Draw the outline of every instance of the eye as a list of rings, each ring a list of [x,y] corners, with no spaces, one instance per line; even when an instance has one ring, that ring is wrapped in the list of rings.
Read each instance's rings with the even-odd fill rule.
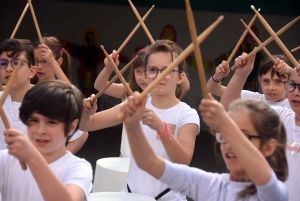
[[[17,66],[19,62],[19,59],[14,59],[10,62],[12,62],[13,66]]]
[[[264,78],[263,83],[267,84],[268,82],[269,84],[269,80],[265,79]]]
[[[280,80],[277,80],[276,83],[279,84],[284,83]]]
[[[156,72],[158,71],[154,68],[148,68],[147,70],[150,72]]]
[[[8,61],[6,60],[1,60],[0,63],[1,68],[2,67],[6,67],[8,63]]]
[[[53,120],[49,120],[48,123],[52,125],[56,125],[58,122]]]
[[[31,125],[36,123],[39,121],[35,118],[29,118],[27,122],[30,126]]]

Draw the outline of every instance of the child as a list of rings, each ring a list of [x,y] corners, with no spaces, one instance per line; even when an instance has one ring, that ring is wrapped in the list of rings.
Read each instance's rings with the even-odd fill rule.
[[[145,76],[144,72],[145,68],[144,66],[145,60],[145,54],[148,47],[145,47],[137,52],[138,58],[133,62],[129,76],[129,80],[128,84],[132,91],[137,91],[141,92],[147,87],[147,83],[145,81]],[[100,90],[102,89],[108,80],[113,70],[108,61],[106,57],[104,61],[105,66],[103,70],[99,74],[96,80],[94,85],[95,89]],[[113,97],[122,99],[123,102],[126,99],[128,95],[125,88],[121,82],[121,84],[113,83],[104,93]],[[126,131],[123,124],[121,144],[121,157],[130,158],[131,153],[127,137]],[[180,99],[184,97],[188,91],[190,87],[188,79],[185,79],[183,83],[177,85],[176,90],[176,97]],[[118,54],[117,56],[114,50],[110,56],[113,58],[116,65],[119,65]],[[165,40],[170,46],[177,44],[169,40]]]
[[[289,80],[283,83],[286,90],[289,103],[292,109],[289,109],[285,107],[275,106],[271,107],[278,113],[282,120],[284,124],[287,131],[287,137],[286,154],[288,163],[289,171],[288,169],[289,175],[285,183],[288,191],[290,201],[298,200],[300,194],[299,175],[298,171],[300,164],[300,151],[299,147],[300,142],[300,138],[299,134],[300,130],[300,114],[299,103],[300,91],[297,87],[300,82],[300,78],[297,74],[299,71],[300,66],[298,66],[294,69],[292,69],[288,66],[282,62],[274,66],[275,70],[281,73],[287,73],[289,76]],[[251,71],[253,67],[252,59],[247,61],[246,61],[243,56],[236,60],[236,64],[240,68],[236,69],[239,73],[236,72],[236,78],[232,78],[226,89],[223,94],[220,102],[226,105],[235,99],[239,98],[241,87],[244,83],[242,81],[244,77],[248,75]],[[236,83],[237,80],[240,80],[238,86]],[[243,55],[247,56],[246,54]]]
[[[146,99],[138,103],[139,99],[139,94],[137,91],[133,96],[129,97],[126,103],[123,105],[122,110],[127,117],[124,122],[127,131],[131,149],[135,161],[140,168],[159,180],[167,184],[172,190],[181,192],[196,201],[209,200],[219,201],[228,200],[243,200],[286,201],[288,196],[283,182],[287,175],[287,164],[284,150],[286,139],[286,135],[284,127],[278,116],[269,106],[262,102],[255,100],[242,100],[236,101],[230,105],[228,113],[227,114],[221,104],[212,98],[211,94],[209,94],[209,99],[203,99],[199,108],[201,112],[203,119],[210,127],[218,131],[216,135],[217,140],[221,145],[221,152],[229,172],[221,174],[206,172],[197,168],[193,168],[183,165],[172,163],[158,155],[156,149],[152,148],[149,141],[145,136],[139,122],[144,114]]]
[[[80,201],[87,200],[92,187],[92,169],[90,164],[83,159],[78,158],[66,150],[65,145],[67,139],[77,130],[83,108],[82,101],[83,96],[79,90],[60,81],[50,81],[41,83],[31,88],[26,94],[20,108],[20,118],[25,125],[26,123],[28,130],[28,138],[21,132],[12,128],[8,129],[4,131],[5,141],[8,145],[8,150],[4,150],[0,151],[0,190],[3,200],[7,201],[26,200],[73,200]],[[26,163],[28,168],[25,172],[20,168],[19,160]]]
[[[290,106],[286,97],[286,93],[283,82],[288,80],[288,76],[285,74],[280,74],[272,68],[282,63],[286,63],[287,65],[291,65],[290,60],[286,56],[282,55],[273,55],[274,58],[276,58],[275,65],[269,57],[263,60],[260,64],[258,71],[258,80],[260,84],[263,94],[246,90],[242,90],[241,94],[241,98],[247,98],[260,100],[270,105],[275,105],[290,108]],[[216,69],[215,73],[209,80],[207,84],[209,91],[215,95],[221,97],[226,87],[220,85],[220,81],[222,81],[229,73],[229,65],[226,65],[226,61],[222,61],[222,63]],[[247,77],[243,78],[247,80]],[[242,56],[238,57],[241,58]]]
[[[53,80],[58,79],[63,81],[66,83],[71,85],[71,61],[69,53],[62,47],[58,39],[54,37],[43,37],[44,44],[42,44],[38,41],[34,43],[34,51],[36,59],[37,75],[36,79],[31,82],[35,84],[40,82]],[[67,149],[74,154],[78,152],[88,138],[88,132],[85,132],[78,130],[72,137],[68,142]]]

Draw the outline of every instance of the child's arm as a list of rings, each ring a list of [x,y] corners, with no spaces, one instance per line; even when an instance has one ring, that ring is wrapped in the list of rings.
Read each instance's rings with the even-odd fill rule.
[[[104,64],[105,66],[101,72],[99,74],[96,79],[94,84],[94,88],[99,91],[106,85],[110,76],[113,71],[113,69],[108,61],[108,60],[106,57],[104,60]],[[113,83],[111,86],[106,89],[104,93],[110,96],[117,98],[124,99],[126,91],[124,86],[121,84]],[[119,64],[119,54],[116,54],[116,53],[115,49],[111,55],[110,53],[110,58],[111,56],[113,60],[117,67]]]
[[[243,168],[245,169],[251,181],[256,185],[263,185],[268,183],[271,178],[273,171],[269,164],[258,148],[256,148],[242,132],[235,122],[230,118],[222,105],[217,101],[209,94],[209,99],[203,99],[199,108],[201,112],[202,118],[205,123],[212,128],[220,132],[230,146],[231,149],[238,159]],[[276,145],[276,141],[273,139],[270,146],[275,149]]]
[[[89,135],[88,132],[83,132],[80,136],[80,137],[75,140],[68,143],[66,147],[66,149],[70,151],[72,154],[76,154],[82,147],[86,141]]]
[[[9,154],[13,155],[21,161],[25,162],[27,166],[30,170],[39,188],[44,200],[50,200],[79,201],[83,201],[85,197],[83,190],[78,186],[74,184],[66,184],[62,183],[60,179],[54,174],[48,165],[46,161],[40,153],[23,133],[20,132],[13,129],[8,129],[4,131],[4,135],[6,135],[5,140],[8,145]]]
[[[227,62],[223,60],[221,64],[216,68],[215,73],[209,80],[207,83],[207,87],[209,92],[210,92],[214,95],[221,97],[226,88],[225,86],[221,85],[221,81],[226,77],[227,77],[230,71],[229,65],[225,63]]]
[[[61,80],[66,83],[72,86],[71,82],[69,80],[66,76],[57,62],[54,57],[52,52],[48,46],[43,44],[39,45],[39,47],[40,49],[41,47],[41,53],[42,59],[44,59],[47,63],[48,65],[52,67],[57,78],[57,79]]]
[[[91,131],[97,130],[114,126],[118,124],[122,123],[122,121],[116,117],[120,114],[120,104],[113,107],[109,109],[96,113],[95,113],[97,109],[97,101],[95,101],[92,105],[94,95],[93,94],[90,98],[84,99],[84,111],[83,111],[81,119],[79,128],[80,130]]]
[[[180,100],[187,94],[190,89],[190,83],[187,76],[185,76],[185,78],[183,82],[182,91],[181,95],[179,99]]]
[[[235,61],[235,65],[239,67],[236,69],[234,74],[227,86],[226,90],[224,91],[220,101],[224,106],[226,109],[232,101],[240,98],[241,96],[241,92],[248,76],[251,72],[253,68],[254,64],[255,57],[251,57],[250,59],[246,60],[247,53],[243,53],[242,55],[238,57]]]

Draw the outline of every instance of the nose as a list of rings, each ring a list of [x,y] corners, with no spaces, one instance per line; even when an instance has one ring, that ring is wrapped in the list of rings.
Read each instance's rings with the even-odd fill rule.
[[[44,126],[41,122],[36,125],[36,130],[34,131],[38,134],[45,134],[45,124]]]
[[[299,90],[300,86],[298,84],[293,92],[292,92],[294,96],[300,96],[300,88]]]
[[[272,81],[271,81],[269,86],[269,90],[274,90],[275,88],[275,83]]]
[[[11,64],[11,62],[9,62],[7,67],[6,70],[7,71],[13,71],[14,69]]]

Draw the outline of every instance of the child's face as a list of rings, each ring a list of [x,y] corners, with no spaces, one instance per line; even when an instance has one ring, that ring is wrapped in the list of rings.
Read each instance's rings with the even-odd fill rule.
[[[266,99],[273,102],[277,102],[282,101],[285,99],[286,99],[286,91],[284,87],[284,83],[283,82],[288,80],[288,78],[279,78],[275,73],[273,77],[271,77],[271,70],[265,74],[260,77],[259,78],[260,85],[262,89],[264,96],[265,94]]]
[[[20,68],[16,77],[12,85],[12,89],[19,88],[17,87],[23,86],[30,83],[30,79],[35,75],[36,70],[35,66],[29,67],[28,61],[27,61],[25,52],[21,53],[18,57],[8,57],[7,53],[11,53],[9,52],[2,52],[2,54],[0,54],[0,58],[2,59],[6,59],[9,61],[10,61],[14,58],[21,58],[19,57],[23,56],[24,60],[22,67]],[[15,69],[11,66],[11,63],[8,63],[8,66],[4,69],[0,69],[1,79],[1,80],[5,85],[7,84]]]
[[[139,68],[135,68],[134,71],[135,79],[138,86],[143,90],[147,87],[148,84],[145,81],[144,67],[137,67]]]
[[[64,132],[65,124],[56,120],[52,120],[45,116],[35,112],[28,118],[27,126],[29,138],[34,145],[38,150],[45,158],[48,162],[50,161],[54,161],[62,156],[66,153],[65,145],[66,139]]]
[[[230,144],[226,142],[227,143],[221,144],[221,150],[223,158],[226,164],[227,168],[230,172],[231,175],[238,178],[248,178],[247,174],[245,170],[240,163],[234,152],[232,150]],[[228,113],[229,115],[245,135],[254,136],[259,136],[259,135],[255,129],[251,121],[249,113],[245,110],[237,110],[233,111],[229,111]],[[251,138],[250,142],[258,149],[261,150],[261,139],[257,138]]]
[[[55,80],[55,73],[53,68],[43,59],[42,60],[41,51],[42,51],[41,48],[35,48],[34,51],[36,59],[37,67],[37,73],[36,73],[39,79],[39,81],[46,81]]]
[[[300,95],[299,86],[295,86],[295,90],[292,92],[287,92],[287,96],[291,107],[298,117],[300,114]],[[300,78],[297,74],[296,70],[294,68],[291,73],[290,78],[289,80],[294,84],[300,84]]]
[[[151,72],[149,69],[154,69],[162,70],[167,69],[168,65],[172,63],[172,58],[170,54],[171,53],[163,52],[159,52],[152,54],[148,57],[146,77],[146,82],[149,84],[153,82],[161,73],[159,70],[158,73],[156,77],[152,79],[148,77],[148,69]],[[171,72],[170,76],[172,76],[170,78],[166,78],[161,81],[152,91],[151,93],[154,94],[165,95],[170,94],[174,94],[175,96],[176,85],[181,83],[183,82],[183,78],[182,73],[179,73],[178,71],[178,67],[174,67],[176,68],[173,70],[177,70],[177,71]]]

